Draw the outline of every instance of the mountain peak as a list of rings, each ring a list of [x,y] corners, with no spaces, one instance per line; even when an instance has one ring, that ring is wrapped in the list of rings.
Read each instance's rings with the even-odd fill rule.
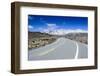
[[[46,33],[53,35],[65,35],[69,33],[87,33],[87,31],[78,29],[76,30],[65,30],[61,29],[59,30],[47,31]]]

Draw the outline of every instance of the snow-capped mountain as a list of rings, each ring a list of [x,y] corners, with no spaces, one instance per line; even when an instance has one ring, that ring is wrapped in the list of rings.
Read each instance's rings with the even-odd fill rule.
[[[46,33],[53,35],[65,35],[69,33],[86,33],[88,32],[80,29],[74,30],[68,30],[60,29],[58,30],[46,31]]]

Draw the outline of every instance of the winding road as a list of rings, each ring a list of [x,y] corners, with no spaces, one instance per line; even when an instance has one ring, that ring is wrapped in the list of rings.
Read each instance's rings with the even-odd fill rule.
[[[48,60],[63,59],[74,59],[87,58],[88,56],[88,47],[87,49],[88,46],[82,43],[79,43],[75,41],[65,38],[60,38],[58,39],[54,42],[50,44],[43,47],[41,47],[37,49],[32,49],[28,51],[28,60]]]

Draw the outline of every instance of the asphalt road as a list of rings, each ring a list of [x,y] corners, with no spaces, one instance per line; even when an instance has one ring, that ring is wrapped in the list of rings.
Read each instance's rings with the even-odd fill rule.
[[[80,43],[79,43],[75,41],[64,38],[60,38],[58,39],[54,42],[51,44],[47,45],[43,47],[41,47],[37,49],[32,49],[28,51],[28,60],[48,60],[63,59],[74,59],[87,58],[88,56],[88,50],[87,45]]]

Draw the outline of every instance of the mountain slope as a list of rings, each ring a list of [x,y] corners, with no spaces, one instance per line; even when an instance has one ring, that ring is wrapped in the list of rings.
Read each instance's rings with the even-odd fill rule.
[[[87,44],[88,42],[88,33],[70,33],[64,36],[66,37],[66,38],[77,41]]]

